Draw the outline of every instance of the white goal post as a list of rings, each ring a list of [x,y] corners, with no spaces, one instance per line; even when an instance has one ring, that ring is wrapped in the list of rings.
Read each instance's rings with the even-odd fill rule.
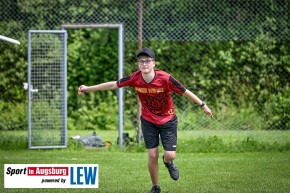
[[[5,41],[19,45],[20,45],[20,42],[17,40],[4,36],[0,35],[0,39],[4,41]]]
[[[76,28],[74,29],[83,28],[111,28],[118,29],[118,79],[124,78],[123,77],[123,51],[123,47],[124,49],[123,42],[123,25],[121,24],[63,24],[62,26],[61,24],[62,30],[71,29]],[[123,103],[124,105],[123,98],[123,89],[119,87],[118,92],[118,107],[119,111],[118,116],[118,136],[119,141],[118,141],[120,149],[123,145]]]

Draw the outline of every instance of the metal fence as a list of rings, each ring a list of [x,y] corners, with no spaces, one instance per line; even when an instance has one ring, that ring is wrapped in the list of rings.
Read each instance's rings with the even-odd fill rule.
[[[52,30],[54,31],[43,30],[41,31],[29,30],[28,63],[28,92],[29,98],[28,103],[29,108],[28,115],[29,119],[28,123],[29,139],[29,149],[42,148],[58,148],[65,147],[67,142],[66,127],[67,122],[66,85],[66,32],[60,30],[58,31]]]
[[[247,110],[232,109],[229,114],[228,103],[239,104],[246,100],[250,100],[254,93],[245,92],[243,97],[233,94],[232,101],[225,101],[221,98],[217,99],[218,95],[226,90],[235,90],[244,89],[243,85],[258,84],[265,80],[257,79],[249,81],[245,78],[247,72],[252,70],[245,66],[243,71],[236,71],[233,67],[231,74],[232,78],[231,88],[224,88],[221,83],[214,83],[216,90],[211,89],[211,94],[201,86],[211,84],[211,80],[221,80],[221,74],[226,73],[222,66],[213,66],[209,57],[208,66],[215,69],[215,73],[204,77],[200,77],[201,68],[199,62],[201,58],[196,58],[186,50],[179,54],[180,58],[187,60],[191,64],[182,70],[182,74],[176,74],[174,65],[163,62],[170,59],[170,53],[162,59],[158,58],[158,50],[151,42],[170,42],[182,45],[186,48],[191,47],[196,47],[198,53],[204,53],[197,48],[202,44],[206,44],[210,50],[217,41],[224,41],[229,42],[228,47],[213,52],[212,57],[231,63],[236,63],[226,59],[235,44],[250,42],[254,44],[257,39],[264,41],[266,47],[271,47],[275,41],[289,41],[289,12],[290,2],[286,0],[206,0],[202,1],[190,0],[175,1],[171,0],[164,0],[160,1],[150,0],[129,1],[123,0],[96,0],[92,1],[76,0],[52,1],[31,1],[27,0],[19,1],[4,0],[1,5],[0,18],[1,33],[6,32],[5,36],[20,37],[25,44],[28,30],[34,29],[41,30],[59,30],[63,24],[92,23],[123,23],[124,29],[125,51],[127,43],[135,43],[144,46],[152,46],[156,52],[159,68],[173,74],[181,82],[200,97],[205,99],[209,106],[215,106],[214,113],[216,118],[210,127],[207,119],[202,116],[201,112],[196,105],[187,103],[185,98],[173,95],[180,119],[180,129],[187,129],[213,128],[222,129],[252,129],[258,127],[264,122],[264,118],[253,118],[254,111],[252,107]],[[286,95],[289,90],[289,71],[278,71],[280,77],[285,81],[287,85],[277,85],[273,93],[266,93],[264,97],[270,96],[280,88],[280,95]],[[133,53],[125,53],[125,75],[129,74],[136,63]],[[255,107],[259,107],[261,112],[267,108],[273,108],[261,101],[255,101]],[[132,100],[132,92],[125,92],[125,100]],[[124,121],[130,121],[135,115],[125,115]],[[5,31],[6,26],[12,27],[13,31]],[[192,118],[187,116],[192,116],[191,111],[195,112],[197,116]],[[238,117],[227,122],[227,117],[234,117]],[[18,21],[23,21],[23,26],[18,26]],[[254,73],[260,73],[258,68]],[[19,84],[26,81],[21,79]],[[275,50],[276,54],[279,54],[279,50]],[[271,66],[275,70],[275,63]],[[1,93],[6,90],[2,87]],[[42,14],[43,11],[50,14]],[[238,80],[240,76],[244,78]],[[283,92],[284,87],[288,87]],[[264,105],[259,106],[260,102]],[[278,116],[277,123],[280,120]],[[124,108],[137,108],[129,107]]]
[[[188,41],[237,40],[254,40],[261,32],[259,27],[263,27],[266,31],[271,31],[273,38],[282,39],[289,39],[289,22],[289,12],[288,10],[290,2],[287,0],[210,0],[201,1],[187,0],[180,1],[164,0],[160,1],[148,0],[131,1],[121,0],[114,1],[110,0],[105,0],[85,1],[79,0],[46,2],[48,1],[13,1],[3,0],[1,6],[1,28],[5,30],[5,25],[15,26],[15,30],[7,35],[18,36],[20,32],[17,29],[17,21],[22,20],[26,21],[23,27],[28,30],[32,28],[39,28],[60,29],[61,24],[70,23],[123,23],[125,30],[125,41],[138,41],[138,36],[139,32],[138,25],[140,2],[142,5],[143,37],[143,41],[151,41],[155,40],[164,41]],[[37,17],[43,18],[43,25],[35,22]],[[41,15],[42,11],[48,11],[50,15]],[[35,9],[34,14],[29,13],[30,9]],[[8,23],[4,23],[7,19],[15,21]],[[72,17],[72,12],[76,12]],[[14,8],[17,4],[17,9]]]

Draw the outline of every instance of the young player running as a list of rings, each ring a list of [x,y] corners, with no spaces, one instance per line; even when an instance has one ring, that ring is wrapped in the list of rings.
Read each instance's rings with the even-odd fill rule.
[[[163,162],[168,170],[170,175],[173,180],[177,180],[179,177],[179,172],[177,167],[173,161],[176,155],[177,137],[177,118],[174,110],[174,106],[171,94],[173,92],[183,95],[196,104],[200,105],[206,115],[212,118],[213,116],[211,111],[204,102],[200,100],[197,96],[187,89],[173,77],[169,74],[163,71],[154,69],[155,65],[155,54],[150,48],[143,48],[137,55],[139,70],[126,77],[119,80],[104,83],[93,86],[87,86],[83,85],[79,87],[78,92],[79,96],[85,92],[105,90],[110,90],[126,86],[132,87],[137,93],[142,105],[142,110],[140,119],[141,121],[141,127],[146,147],[148,151],[148,168],[151,178],[152,184],[151,193],[157,193],[161,192],[158,176],[158,162],[159,154],[158,150],[159,140],[159,136],[160,136],[164,151],[164,155],[162,156]]]

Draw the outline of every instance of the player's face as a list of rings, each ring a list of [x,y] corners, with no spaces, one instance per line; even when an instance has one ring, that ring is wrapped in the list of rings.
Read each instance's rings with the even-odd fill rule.
[[[150,73],[154,71],[155,63],[155,62],[151,57],[147,56],[141,56],[139,57],[138,58],[138,65],[141,72],[146,74]]]

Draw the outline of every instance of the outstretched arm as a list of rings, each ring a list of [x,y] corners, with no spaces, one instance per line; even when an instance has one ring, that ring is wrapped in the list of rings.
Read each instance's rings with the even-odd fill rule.
[[[183,95],[187,97],[188,99],[197,104],[201,106],[202,105],[202,101],[193,93],[190,91],[186,89],[186,90]],[[206,115],[210,117],[211,119],[213,116],[211,110],[206,106],[208,105],[204,105],[202,108]]]
[[[112,90],[118,88],[117,86],[117,82],[115,81],[110,81],[112,82],[108,82],[92,86],[89,86],[81,85],[78,90],[78,94],[80,95],[84,93],[85,92],[97,91],[104,90]]]

